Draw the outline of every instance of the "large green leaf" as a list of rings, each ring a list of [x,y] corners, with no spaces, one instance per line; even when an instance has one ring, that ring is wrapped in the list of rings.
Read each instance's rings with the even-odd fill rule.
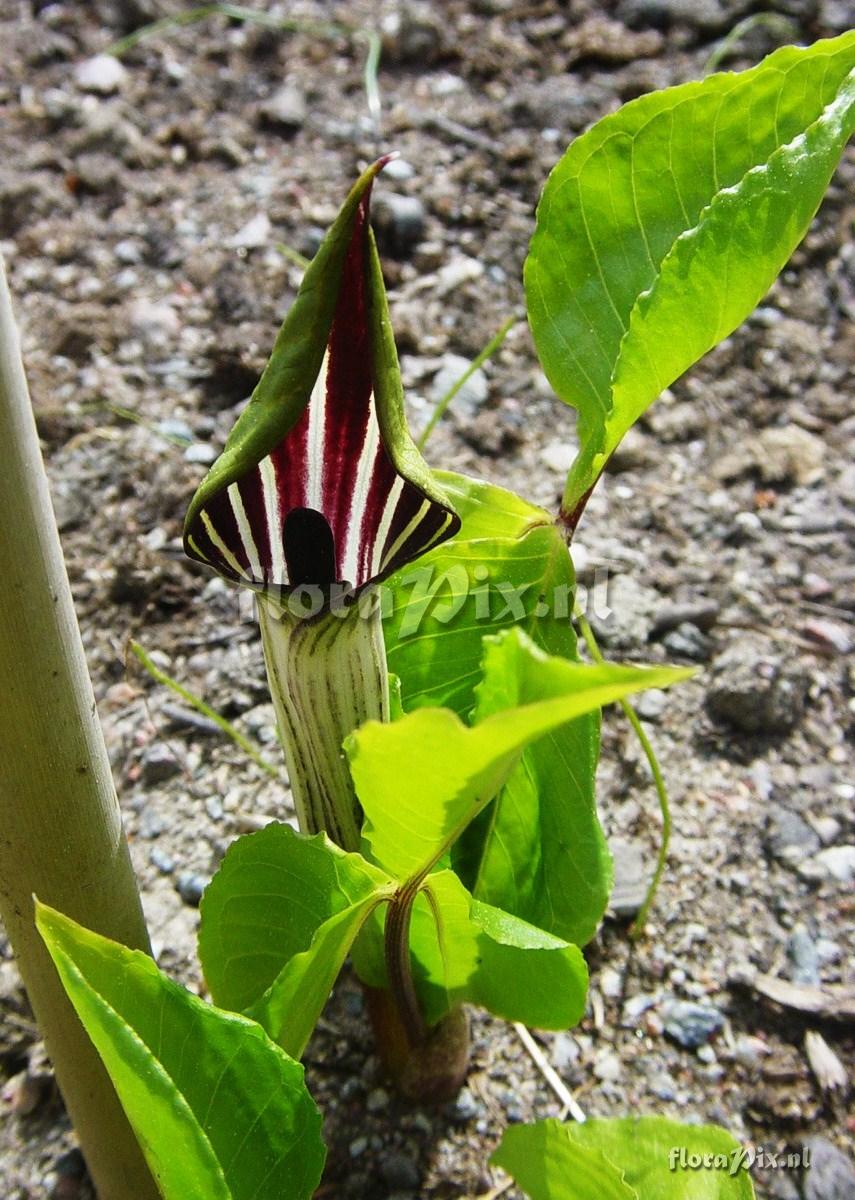
[[[586,665],[548,657],[517,627],[499,636],[519,643],[560,685],[547,697],[492,713],[470,728],[448,709],[419,709],[390,724],[368,721],[345,743],[357,792],[364,809],[363,844],[373,861],[400,879],[418,876],[445,854],[479,811],[496,795],[526,746],[581,715],[645,688],[666,686],[692,673],[684,669],[667,667],[647,668],[613,665]]]
[[[467,720],[475,706],[475,688],[480,679],[484,636],[518,624],[548,651],[575,658],[575,639],[571,623],[574,583],[570,556],[549,514],[512,493],[492,485],[447,472],[436,472],[437,480],[461,519],[461,529],[453,539],[422,557],[417,563],[392,577],[385,586],[384,634],[390,670],[400,677],[404,710],[427,706],[449,707]]]
[[[546,183],[524,274],[531,329],[543,367],[559,397],[579,410],[580,452],[570,474],[562,508],[570,523],[616,444],[653,399],[701,356],[736,328],[767,290],[807,230],[855,123],[855,32],[802,49],[783,47],[751,71],[713,75],[704,80],[645,95],[605,118],[571,144]]]
[[[304,1085],[303,1069],[270,1040],[257,1023],[212,1007],[166,978],[149,957],[86,930],[54,910],[37,903],[37,923],[71,1001],[104,1062],[165,1200],[308,1200],[318,1184],[324,1161],[320,1115]]]
[[[622,1171],[605,1157],[601,1151],[578,1144],[570,1135],[570,1129],[554,1119],[527,1126],[515,1125],[508,1128],[490,1161],[508,1172],[532,1200],[640,1200],[638,1193],[624,1182]]]
[[[233,843],[202,898],[199,954],[213,999],[223,1007],[249,1013],[289,1054],[300,1057],[353,941],[372,909],[395,890],[391,880],[356,854],[344,853],[322,834],[310,838],[299,835],[288,826],[274,823]]]
[[[542,1028],[565,1029],[577,1024],[584,1012],[588,977],[584,959],[577,946],[569,944],[494,907],[473,900],[454,873],[447,870],[428,876],[427,885],[435,905],[421,895],[414,906],[411,934],[411,947],[418,990],[427,1021],[431,1023],[465,1000],[480,1005],[496,1015]],[[434,908],[442,915],[439,926],[434,917]]]
[[[594,934],[605,909],[612,884],[611,860],[588,787],[596,769],[597,749],[590,728],[577,721],[551,731],[527,750],[510,774],[500,794],[456,844],[453,865],[475,895],[565,939],[583,946]],[[557,655],[547,659],[518,638],[487,639],[483,680],[479,686],[476,717],[479,721],[503,709],[558,697],[566,691],[572,665]]]
[[[687,1125],[662,1117],[597,1119],[574,1125],[548,1120],[529,1126],[509,1127],[491,1161],[508,1171],[533,1200],[742,1200],[753,1200],[754,1190],[746,1167],[747,1157],[737,1141],[721,1127],[706,1125]]]
[[[571,620],[575,581],[570,553],[548,513],[502,489],[448,473],[437,473],[444,490],[461,517],[461,529],[455,539],[425,557],[417,567],[395,577],[391,618],[384,627],[390,661],[402,676],[405,705],[410,709],[433,703],[451,707],[466,720],[472,715],[482,670],[485,637],[513,624],[515,618],[499,595],[497,582],[521,590],[522,619],[517,622],[546,653],[576,660],[576,643]],[[611,858],[596,813],[594,782],[599,745],[599,713],[589,713],[529,746],[509,777],[494,809],[473,824],[455,849],[454,867],[477,896],[580,945],[593,936],[605,909],[612,884]],[[475,585],[492,587],[489,619],[481,619],[485,604]],[[480,712],[488,715],[482,695]]]

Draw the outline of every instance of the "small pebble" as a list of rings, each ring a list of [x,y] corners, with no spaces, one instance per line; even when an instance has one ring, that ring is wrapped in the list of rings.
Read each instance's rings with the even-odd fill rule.
[[[806,1146],[810,1153],[810,1167],[805,1173],[803,1183],[803,1200],[851,1200],[855,1195],[855,1169],[850,1158],[827,1139],[820,1135],[807,1139]]]
[[[387,1107],[389,1103],[389,1094],[382,1088],[374,1088],[368,1095],[366,1099],[366,1107],[369,1112],[377,1112]]]
[[[205,889],[209,881],[205,876],[189,871],[183,871],[176,880],[176,888],[183,902],[192,907],[198,907]]]
[[[417,1164],[408,1156],[399,1152],[391,1152],[382,1158],[379,1165],[381,1174],[387,1186],[396,1191],[404,1191],[417,1189],[420,1183],[421,1175]]]
[[[190,463],[195,463],[207,466],[212,464],[218,456],[218,450],[208,443],[200,442],[194,442],[184,450],[184,460]]]
[[[549,470],[564,476],[569,470],[576,455],[577,449],[574,445],[570,443],[553,441],[544,446],[540,452],[540,460]]]
[[[114,93],[121,87],[127,77],[128,72],[116,56],[105,54],[100,54],[78,64],[74,73],[75,82],[81,90],[107,95]]]
[[[470,1121],[482,1113],[483,1107],[468,1088],[463,1088],[458,1095],[455,1103],[454,1110],[455,1116],[459,1119],[465,1121]]]
[[[175,862],[173,858],[161,848],[157,847],[153,847],[150,852],[149,859],[153,866],[164,875],[170,875],[175,869]]]
[[[182,767],[172,750],[165,743],[157,742],[146,747],[143,753],[141,761],[141,781],[147,785],[155,785],[163,783],[181,773]]]
[[[307,107],[305,97],[301,89],[289,83],[279,89],[259,106],[259,116],[263,124],[286,133],[293,133],[301,128],[307,117]]]
[[[272,226],[266,213],[262,212],[257,214],[243,225],[230,241],[231,246],[238,249],[253,249],[266,245],[270,239]]]
[[[724,1016],[716,1007],[678,1000],[665,1001],[662,1007],[665,1034],[686,1049],[696,1049],[704,1044],[724,1027]]]
[[[156,839],[165,829],[167,825],[165,818],[150,805],[146,805],[139,814],[139,836],[146,840]]]
[[[425,224],[425,210],[422,201],[417,197],[388,193],[383,193],[375,199],[372,210],[372,217],[381,250],[397,258],[407,258],[423,237]]]

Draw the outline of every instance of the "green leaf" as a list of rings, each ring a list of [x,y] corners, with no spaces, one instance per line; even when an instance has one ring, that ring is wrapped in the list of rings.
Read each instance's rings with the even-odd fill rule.
[[[754,69],[738,74],[726,73],[643,96],[602,120],[573,143],[551,174],[542,197],[525,270],[526,293],[533,336],[545,371],[559,397],[579,410],[580,453],[570,473],[562,508],[571,523],[614,447],[656,396],[743,320],[767,290],[808,228],[855,123],[855,32],[802,49],[783,47]]]
[[[584,1014],[588,977],[584,958],[577,946],[569,944],[498,909],[472,899],[455,874],[448,870],[429,875],[426,885],[434,900],[433,907],[423,894],[415,903],[411,931],[411,948],[418,991],[428,1023],[432,1024],[461,1002],[474,1003],[503,1018],[547,1029],[566,1029],[576,1024]],[[434,912],[441,914],[438,926]]]
[[[233,843],[202,898],[199,943],[200,958],[212,997],[222,1007],[249,1013],[289,1054],[300,1057],[351,945],[373,908],[395,890],[391,880],[356,854],[343,852],[321,834],[311,838],[299,835],[288,826],[274,823]]]
[[[533,1200],[753,1200],[754,1194],[744,1152],[737,1141],[720,1126],[688,1125],[662,1117],[596,1119],[580,1124],[564,1124],[552,1119],[528,1126],[513,1126],[507,1130],[490,1161],[508,1171]]]
[[[605,909],[612,886],[611,858],[597,816],[593,793],[598,747],[598,725],[578,720],[551,731],[526,750],[493,803],[466,831],[453,851],[454,866],[475,895],[569,941],[584,945],[594,934]],[[545,660],[527,640],[504,637],[485,640],[484,678],[478,688],[477,721],[504,709],[558,697],[566,691],[574,668],[565,658],[553,656]]]
[[[83,928],[49,907],[37,903],[37,924],[70,999],[103,1060],[165,1200],[309,1200],[320,1179],[325,1153],[320,1134],[321,1118],[305,1087],[302,1067],[271,1042],[259,1025],[235,1014],[221,1012],[166,978],[146,954],[128,949]]]
[[[532,1200],[640,1200],[639,1194],[623,1180],[622,1171],[605,1157],[599,1149],[579,1144],[572,1136],[572,1128],[554,1120],[546,1120],[533,1125],[513,1125],[506,1130],[490,1161],[508,1172]],[[644,1200],[653,1200],[645,1194]]]
[[[607,1159],[623,1170],[626,1181],[645,1200],[753,1200],[754,1192],[743,1149],[730,1133],[720,1127],[711,1125],[689,1125],[662,1117],[650,1117],[592,1120],[580,1125],[565,1127],[577,1145],[601,1150]],[[692,1167],[688,1165],[693,1154],[708,1162],[708,1166]],[[685,1165],[681,1165],[680,1151],[685,1152]]]
[[[404,710],[427,706],[449,707],[467,720],[475,704],[475,688],[481,676],[483,637],[518,623],[537,640],[541,629],[561,626],[568,656],[575,656],[575,642],[571,622],[574,588],[570,556],[548,513],[501,488],[447,472],[436,472],[437,481],[461,519],[461,529],[452,540],[423,556],[418,563],[392,576],[386,585],[384,631],[390,670],[400,677]],[[546,612],[538,618],[537,608],[545,602]]]
[[[495,712],[470,729],[448,709],[419,709],[388,725],[370,720],[345,742],[356,789],[364,809],[363,843],[374,862],[402,880],[424,873],[450,848],[468,824],[497,793],[527,745],[581,715],[643,688],[665,686],[692,673],[684,669],[586,665],[560,660],[551,661],[517,628],[503,633],[502,637],[519,639],[547,670],[561,673],[562,689],[545,699]]]
[[[405,705],[409,710],[429,704],[449,706],[467,721],[472,714],[483,670],[484,638],[515,623],[496,589],[499,581],[519,590],[524,613],[518,623],[545,652],[576,661],[576,642],[571,619],[575,586],[572,562],[563,539],[548,513],[502,489],[448,473],[437,473],[441,485],[462,519],[461,529],[455,539],[422,559],[418,568],[395,576],[391,619],[383,626],[389,658],[402,677]],[[510,775],[497,803],[468,829],[455,849],[454,866],[474,894],[581,946],[591,939],[605,910],[612,883],[611,857],[596,814],[594,782],[599,747],[599,714],[589,713],[529,746]],[[484,609],[477,572],[487,569],[493,594],[489,619],[480,619]],[[482,690],[479,712],[483,716],[489,712]]]

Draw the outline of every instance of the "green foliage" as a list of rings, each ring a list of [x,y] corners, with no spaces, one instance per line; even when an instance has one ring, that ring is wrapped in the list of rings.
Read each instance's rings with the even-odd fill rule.
[[[367,723],[345,743],[356,788],[365,813],[363,839],[373,861],[406,879],[431,868],[451,847],[466,826],[500,789],[526,746],[583,714],[644,688],[665,686],[691,675],[690,669],[584,665],[544,655],[518,627],[501,635],[499,647],[515,644],[516,649],[492,657],[490,684],[497,708],[470,728],[448,709],[419,709],[393,724]],[[545,696],[531,699],[525,691],[518,693],[515,677],[525,677],[533,669],[551,682]]]
[[[720,75],[642,96],[601,121],[574,142],[553,171],[544,190],[524,274],[529,318],[543,368],[560,398],[578,409],[581,449],[570,473],[562,507],[571,523],[615,445],[661,391],[739,325],[765,293],[807,230],[855,123],[855,31],[804,49],[785,47],[748,72]]]
[[[570,1126],[551,1119],[529,1126],[511,1126],[490,1161],[508,1171],[532,1200],[753,1200],[754,1192],[740,1146],[730,1134],[717,1126],[687,1125],[661,1117],[646,1117],[591,1121]],[[693,1155],[707,1160],[708,1166],[688,1167]],[[686,1154],[681,1165],[680,1150]]]
[[[376,904],[395,890],[388,878],[357,855],[343,852],[321,833],[311,838],[299,835],[288,826],[273,824],[234,843],[202,900],[199,954],[211,994],[217,1004],[236,1011],[248,1010],[293,1056],[300,1057],[354,938]]]
[[[459,535],[390,580],[391,612],[384,629],[390,666],[400,677],[404,707],[409,710],[433,704],[450,707],[465,721],[473,716],[483,675],[484,637],[514,626],[523,629],[543,651],[572,661],[578,658],[570,615],[576,588],[571,558],[550,514],[502,488],[439,471],[438,479],[461,519]],[[454,867],[475,895],[580,946],[590,940],[605,909],[611,885],[611,858],[595,811],[594,782],[599,743],[599,713],[590,712],[526,748],[490,812],[472,825],[455,849]],[[482,716],[487,714],[483,694],[480,701]]]
[[[46,906],[37,903],[37,924],[71,1001],[104,1062],[165,1200],[309,1200],[319,1181],[324,1161],[320,1116],[305,1087],[302,1067],[269,1040],[259,1025],[240,1016],[215,1009],[165,977],[150,958],[89,931]]]
[[[647,686],[663,686],[686,675],[681,669],[585,666],[546,656],[519,630],[508,630],[496,640],[486,678],[494,696],[494,711],[471,729],[448,709],[419,709],[390,724],[367,722],[347,743],[357,791],[364,810],[363,857],[338,851],[324,837],[304,838],[283,827],[271,826],[233,845],[203,899],[200,954],[214,1000],[249,1012],[286,1048],[300,1054],[344,958],[362,927],[381,905],[404,892],[418,893],[412,916],[410,945],[417,991],[429,1024],[463,1001],[482,1004],[499,1015],[545,1027],[564,1028],[580,1019],[588,976],[576,945],[475,898],[450,870],[434,871],[464,829],[497,792],[527,745],[590,709]],[[358,954],[358,965],[370,984],[386,984],[381,914],[377,911]],[[545,699],[525,682],[539,670],[551,684]]]

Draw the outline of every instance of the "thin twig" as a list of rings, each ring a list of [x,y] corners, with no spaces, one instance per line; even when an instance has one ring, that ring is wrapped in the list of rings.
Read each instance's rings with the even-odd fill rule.
[[[168,687],[194,708],[215,723],[219,729],[235,742],[258,766],[274,778],[280,779],[280,771],[264,759],[251,741],[202,699],[198,697],[156,665],[140,644],[132,640],[129,647],[141,664],[156,682]]]
[[[511,328],[515,325],[519,318],[515,314],[506,320],[494,336],[462,374],[441,398],[417,442],[418,449],[422,450],[434,428],[444,414],[454,398],[477,369],[484,364],[501,345]]]
[[[714,72],[731,53],[744,35],[754,29],[764,26],[775,32],[780,32],[784,38],[794,37],[798,32],[798,26],[793,20],[779,13],[767,12],[765,13],[754,13],[738,22],[713,50],[703,68],[705,75]]]
[[[526,1026],[519,1022],[514,1022],[514,1028],[524,1046],[548,1083],[561,1101],[567,1113],[578,1123],[584,1123],[587,1118],[573,1096],[533,1038]]]
[[[310,263],[310,259],[303,255],[294,248],[285,243],[278,243],[277,248],[280,254],[298,268],[305,272]]]

